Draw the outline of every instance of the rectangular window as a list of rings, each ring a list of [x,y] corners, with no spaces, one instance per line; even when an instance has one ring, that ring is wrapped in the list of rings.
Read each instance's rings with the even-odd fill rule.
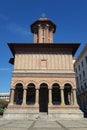
[[[83,61],[81,62],[82,68],[84,66]]]
[[[86,88],[86,81],[84,84],[84,88]]]
[[[81,74],[79,74],[79,78],[81,81]]]
[[[77,69],[75,67],[75,71],[77,74]]]
[[[86,64],[87,62],[87,55],[85,58]]]
[[[80,72],[80,66],[79,64],[78,69]]]
[[[85,77],[85,71],[83,69],[83,77]]]

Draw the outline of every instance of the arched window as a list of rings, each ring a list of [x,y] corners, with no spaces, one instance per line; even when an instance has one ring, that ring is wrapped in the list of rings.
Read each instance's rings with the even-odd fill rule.
[[[16,84],[15,89],[14,102],[16,105],[21,105],[23,100],[23,85],[21,83],[17,83],[19,84]]]
[[[32,83],[30,83],[27,87],[27,96],[26,101],[27,105],[34,105],[35,103],[35,94],[36,90],[35,89],[35,85]]]
[[[72,105],[73,104],[73,100],[72,87],[69,83],[66,83],[64,86],[64,96],[65,104],[68,105]]]
[[[60,86],[56,83],[55,82],[52,86],[52,104],[55,105],[60,105],[61,101]]]

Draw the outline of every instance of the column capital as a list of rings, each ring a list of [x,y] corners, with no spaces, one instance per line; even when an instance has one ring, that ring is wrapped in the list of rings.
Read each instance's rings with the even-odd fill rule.
[[[10,90],[14,90],[16,89],[12,87]]]
[[[52,88],[48,88],[48,90],[52,90]]]
[[[72,90],[76,90],[76,88],[72,88]]]
[[[27,90],[27,88],[23,88],[23,90]]]
[[[62,90],[65,88],[62,86],[59,88]]]
[[[39,90],[41,88],[36,88],[36,90]]]

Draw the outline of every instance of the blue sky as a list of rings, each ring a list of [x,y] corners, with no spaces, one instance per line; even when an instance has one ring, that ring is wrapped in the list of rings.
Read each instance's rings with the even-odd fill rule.
[[[7,45],[8,42],[33,42],[33,36],[30,30],[30,24],[41,17],[42,14],[45,13],[47,18],[51,19],[57,26],[57,28],[56,32],[54,36],[54,42],[79,42],[81,43],[81,45],[77,52],[75,56],[78,56],[81,51],[87,42],[87,0],[0,0],[0,92],[10,91],[11,78],[13,67],[12,65],[8,63],[9,60],[12,55]]]

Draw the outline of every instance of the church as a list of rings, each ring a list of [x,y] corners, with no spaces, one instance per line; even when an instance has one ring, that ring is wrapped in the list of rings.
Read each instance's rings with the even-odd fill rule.
[[[33,22],[30,27],[34,37],[34,43],[8,43],[8,45],[12,53],[13,57],[10,58],[9,62],[14,66],[12,74],[12,77],[10,93],[10,101],[8,107],[5,111],[4,114],[4,118],[7,119],[35,119],[39,117],[41,113],[44,114],[44,113],[50,118],[58,119],[59,118],[82,118],[82,113],[79,109],[79,107],[77,103],[76,92],[76,77],[73,64],[74,56],[76,52],[80,45],[80,43],[54,43],[53,40],[53,36],[56,31],[56,26],[54,22],[47,18],[43,17]]]

